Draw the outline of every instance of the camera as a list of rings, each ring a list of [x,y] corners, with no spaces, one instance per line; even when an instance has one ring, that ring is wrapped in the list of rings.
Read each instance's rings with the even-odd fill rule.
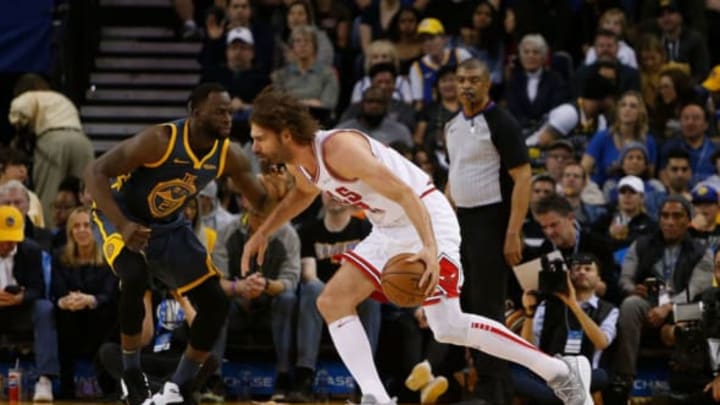
[[[568,293],[567,269],[563,260],[559,258],[549,260],[547,256],[542,256],[541,261],[542,268],[538,275],[538,288],[540,292],[547,295],[551,295],[555,293]]]
[[[673,313],[675,322],[695,322],[700,321],[703,317],[703,302],[695,302],[697,303],[677,304],[673,304]]]

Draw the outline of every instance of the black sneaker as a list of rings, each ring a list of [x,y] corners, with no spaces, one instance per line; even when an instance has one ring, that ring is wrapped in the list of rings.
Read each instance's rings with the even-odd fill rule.
[[[306,403],[313,402],[313,390],[314,372],[312,369],[301,367],[297,367],[295,375],[295,383],[292,390],[289,392],[287,401],[293,403]]]
[[[142,405],[146,399],[151,398],[152,394],[150,390],[148,380],[145,374],[140,369],[132,368],[123,371],[121,379],[122,400],[128,405]]]
[[[288,392],[290,389],[290,378],[289,373],[278,373],[275,384],[274,392],[271,398],[272,401],[285,401],[287,398]]]

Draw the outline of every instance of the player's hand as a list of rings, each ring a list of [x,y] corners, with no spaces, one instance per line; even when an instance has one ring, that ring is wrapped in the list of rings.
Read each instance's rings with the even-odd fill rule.
[[[126,221],[119,229],[126,247],[133,252],[139,252],[143,250],[147,247],[151,233],[151,229],[131,221]]]
[[[418,284],[419,289],[424,287],[426,296],[430,296],[434,291],[439,279],[439,267],[437,257],[436,250],[425,247],[416,254],[406,260],[410,262],[420,261],[425,264],[426,268]]]
[[[521,262],[522,256],[522,242],[519,234],[515,234],[507,233],[506,236],[504,246],[504,254],[506,262],[509,266],[514,266]]]
[[[261,231],[256,231],[244,245],[243,252],[241,259],[241,274],[243,277],[247,275],[250,269],[250,261],[255,255],[257,265],[262,266],[266,249],[268,244],[267,237]]]

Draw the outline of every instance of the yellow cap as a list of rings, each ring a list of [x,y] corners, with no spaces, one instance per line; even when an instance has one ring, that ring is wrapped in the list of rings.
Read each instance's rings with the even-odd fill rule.
[[[720,92],[720,65],[716,65],[712,70],[709,75],[706,79],[702,84],[704,88],[711,92]]]
[[[24,239],[24,219],[22,214],[16,207],[8,205],[0,206],[0,242],[22,242]]]
[[[434,18],[424,18],[419,24],[417,30],[417,34],[439,35],[443,35],[445,33],[443,25],[438,19]]]

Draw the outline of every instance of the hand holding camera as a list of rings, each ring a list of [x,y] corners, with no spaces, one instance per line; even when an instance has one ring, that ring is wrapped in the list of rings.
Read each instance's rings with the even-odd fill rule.
[[[558,293],[568,294],[568,281],[567,270],[564,261],[558,258],[551,261],[544,255],[541,259],[541,270],[538,275],[538,281],[539,291],[543,294],[549,296]]]

